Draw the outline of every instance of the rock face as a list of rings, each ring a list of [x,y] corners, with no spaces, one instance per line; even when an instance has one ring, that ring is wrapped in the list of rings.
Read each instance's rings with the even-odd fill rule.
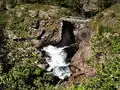
[[[82,79],[83,78],[88,77],[92,77],[96,75],[96,70],[93,68],[88,66],[85,62],[86,59],[90,59],[92,57],[93,53],[93,51],[92,51],[88,42],[81,42],[79,45],[79,49],[78,50],[72,58],[71,61],[71,71],[72,73],[71,77],[69,77],[67,84],[70,85],[72,85],[74,83],[79,83]]]
[[[76,39],[76,43],[79,43],[78,51],[77,51],[71,60],[71,66],[70,66],[72,74],[69,78],[67,83],[68,85],[72,85],[73,83],[78,82],[81,80],[81,77],[91,77],[96,75],[96,70],[91,67],[88,66],[85,62],[86,59],[90,59],[92,57],[93,53],[93,52],[90,46],[89,42],[90,38],[93,34],[92,30],[91,29],[87,24],[90,20],[84,19],[82,18],[78,20],[78,19],[79,18],[75,17],[64,18],[66,17],[60,19],[63,20],[61,21],[66,20],[72,22],[74,25],[75,26],[74,33]],[[45,46],[46,45],[51,44],[51,41],[55,42],[59,42],[61,39],[62,33],[60,33],[61,29],[60,28],[62,27],[59,27],[59,31],[58,29],[57,34],[54,34],[54,32],[48,33],[49,32],[44,33],[44,34],[41,38],[41,40],[40,40],[38,45],[40,48]],[[51,39],[54,37],[56,37],[55,39]]]
[[[92,35],[94,34],[91,28],[87,25],[90,20],[82,18],[79,18],[79,19],[76,17],[70,17],[68,18],[62,18],[62,20],[66,20],[72,22],[74,25],[75,26],[74,33],[76,40],[77,43],[79,43],[78,51],[77,51],[71,60],[71,66],[70,66],[72,74],[71,77],[69,77],[67,84],[70,85],[71,85],[76,82],[76,83],[80,81],[81,79],[81,77],[91,77],[96,75],[96,70],[93,68],[88,66],[85,62],[86,59],[90,59],[92,57],[93,53],[93,52],[90,46],[89,41]]]
[[[75,39],[76,37],[76,42],[79,42],[77,43],[82,42],[88,42],[92,34],[92,29],[91,31],[90,27],[88,27],[87,23],[90,21],[88,20],[80,18],[78,22],[78,18],[72,17],[66,18],[66,17],[64,18],[60,18],[62,19],[58,22],[52,23],[54,22],[50,23],[52,22],[42,21],[41,20],[41,24],[39,30],[40,30],[39,32],[38,30],[39,35],[38,33],[39,36],[37,37],[41,36],[41,39],[40,42],[36,47],[37,48],[38,46],[38,48],[43,46],[49,43],[50,42],[56,42],[60,41],[62,35],[61,34],[61,27],[63,26],[60,26],[60,22],[64,21],[65,20],[66,20],[73,23],[75,27],[74,31]],[[46,31],[40,29],[43,29],[47,27],[45,26],[49,26],[52,27],[52,25],[56,26],[56,30],[52,29],[54,30],[50,30]],[[42,33],[40,31],[45,32],[44,33],[42,36],[41,35]]]

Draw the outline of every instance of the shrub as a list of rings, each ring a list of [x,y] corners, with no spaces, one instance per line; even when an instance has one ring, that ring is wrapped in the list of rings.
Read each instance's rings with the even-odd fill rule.
[[[109,28],[108,28],[101,26],[100,25],[99,31],[91,40],[91,44],[94,51],[95,58],[94,59],[91,63],[95,65],[92,66],[95,66],[97,70],[97,75],[96,77],[91,79],[87,82],[85,82],[83,86],[84,86],[86,90],[116,90],[120,88],[120,54],[119,56],[120,50],[120,39],[119,34],[115,33],[111,33]],[[104,62],[99,62],[101,61],[101,56],[103,61]]]

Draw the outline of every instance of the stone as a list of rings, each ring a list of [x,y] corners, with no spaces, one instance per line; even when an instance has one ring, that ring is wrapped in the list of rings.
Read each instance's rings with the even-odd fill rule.
[[[28,12],[31,17],[35,17],[38,16],[39,11],[35,10],[28,10]]]
[[[91,48],[90,50],[90,46],[88,42],[83,42],[79,44],[79,49],[78,50],[72,58],[71,61],[71,68],[70,66],[72,74],[70,78],[68,80],[69,85],[71,83],[75,83],[75,82],[80,80],[81,78],[80,79],[81,76],[88,77],[92,77],[96,75],[96,70],[94,68],[90,67],[85,63],[85,59],[87,58],[87,59],[91,58],[93,54]],[[71,80],[72,77],[72,82]]]

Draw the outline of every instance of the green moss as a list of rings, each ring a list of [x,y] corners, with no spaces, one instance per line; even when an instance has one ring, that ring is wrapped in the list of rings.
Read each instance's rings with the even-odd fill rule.
[[[51,9],[50,5],[37,4],[22,4],[24,5],[20,5],[19,7],[23,7],[28,10],[41,10],[48,11],[46,10]]]
[[[77,86],[73,85],[68,89],[71,90],[85,90],[85,88],[83,86],[79,85]]]
[[[0,24],[6,23],[8,18],[8,17],[5,12],[0,12]]]
[[[51,9],[58,9],[59,14],[63,13],[61,14],[66,15],[68,12],[70,15],[70,10],[69,9],[58,6],[47,5],[41,4],[23,4],[25,5],[21,5],[15,8],[23,7],[28,10],[39,10],[46,11],[46,12]]]

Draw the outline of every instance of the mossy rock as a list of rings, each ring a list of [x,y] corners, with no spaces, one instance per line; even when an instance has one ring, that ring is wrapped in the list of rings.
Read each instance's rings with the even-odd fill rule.
[[[58,28],[58,26],[56,22],[58,21],[60,17],[66,16],[71,14],[71,11],[65,8],[49,5],[33,4],[23,4],[25,5],[20,5],[10,9],[3,14],[1,14],[1,20],[0,20],[1,22],[6,21],[4,20],[2,20],[5,16],[6,20],[7,24],[6,25],[6,30],[11,30],[14,34],[15,32],[17,36],[22,37],[28,37],[29,35],[28,33],[30,30],[35,31],[33,30],[38,29],[38,26],[37,28],[33,26],[35,25],[41,21],[43,20],[47,20],[46,25],[45,24],[44,28],[50,30],[54,30]]]
[[[111,29],[110,31],[113,32],[119,33],[120,35],[120,24],[119,26],[120,20],[120,3],[118,3],[112,6],[100,13],[96,15],[90,23],[90,25],[93,29],[93,30],[98,32],[99,31],[101,26]]]

